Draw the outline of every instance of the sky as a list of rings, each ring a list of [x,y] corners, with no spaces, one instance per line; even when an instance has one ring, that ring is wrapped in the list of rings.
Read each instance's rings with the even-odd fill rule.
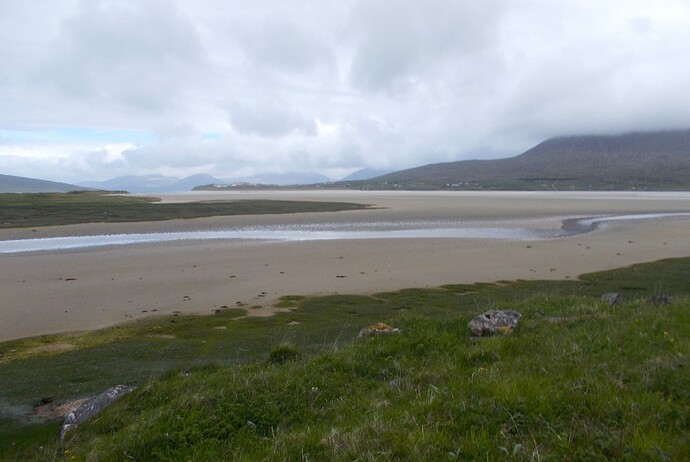
[[[361,168],[396,170],[437,162],[514,156],[550,137],[583,134],[610,134],[634,131],[690,128],[690,2],[683,0],[342,0],[332,2],[320,0],[0,0],[0,173],[69,182],[101,180],[123,175],[159,174],[182,177],[203,172],[221,178],[311,170],[337,179]]]

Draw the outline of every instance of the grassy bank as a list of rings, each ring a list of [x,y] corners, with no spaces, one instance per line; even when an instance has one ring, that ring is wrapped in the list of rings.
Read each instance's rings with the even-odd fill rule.
[[[155,198],[121,195],[113,195],[97,192],[79,192],[72,193],[0,194],[0,228],[35,227],[86,223],[154,221],[233,215],[275,214],[307,212],[326,212],[361,209],[368,207],[362,204],[331,202],[256,200],[222,201],[160,204]]]
[[[0,435],[2,460],[219,460],[226,459],[263,460],[683,460],[690,452],[690,259],[676,259],[584,276],[580,281],[523,281],[494,284],[452,285],[436,289],[407,290],[370,296],[287,297],[281,305],[293,309],[270,318],[246,318],[238,307],[209,316],[177,316],[153,318],[95,332],[34,338],[0,344]],[[32,416],[33,406],[42,401],[62,402],[98,393],[119,382],[139,387],[61,445],[55,440],[57,425]],[[470,338],[465,324],[475,315],[491,308],[511,308],[523,313],[519,326],[513,334],[476,341]],[[380,320],[402,329],[402,334],[355,340],[360,327]],[[609,307],[600,300],[601,292],[625,292],[630,302]],[[670,304],[653,305],[648,298],[660,290],[673,296]]]

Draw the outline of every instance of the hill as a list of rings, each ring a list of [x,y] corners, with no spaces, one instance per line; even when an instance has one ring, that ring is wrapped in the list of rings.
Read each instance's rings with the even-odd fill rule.
[[[244,182],[254,184],[277,185],[281,186],[294,185],[302,185],[306,184],[325,183],[333,181],[330,177],[313,172],[291,172],[289,173],[274,173],[260,174],[250,177],[232,179],[228,182]]]
[[[31,178],[0,174],[0,193],[33,193],[56,192],[66,192],[90,189],[70,184],[37,179]]]
[[[181,180],[177,178],[161,175],[154,174],[150,175],[130,175],[122,176],[103,181],[92,181],[80,183],[81,185],[94,188],[106,190],[118,190],[141,193],[154,192],[160,192],[167,191],[172,185]]]
[[[355,187],[378,189],[470,189],[529,190],[560,189],[585,190],[621,190],[632,189],[655,190],[690,190],[690,129],[681,131],[646,132],[609,136],[578,136],[554,138],[543,142],[520,155],[512,158],[492,160],[473,160],[434,164],[405,170],[349,185]]]
[[[103,181],[80,182],[81,185],[94,188],[108,190],[121,190],[136,193],[155,193],[189,191],[207,185],[207,189],[215,189],[211,185],[221,185],[239,183],[270,185],[282,186],[287,185],[295,185],[330,182],[331,178],[311,172],[293,172],[280,174],[261,174],[251,177],[228,179],[221,179],[205,174],[192,175],[181,179],[157,174],[145,175],[131,175],[114,178]]]
[[[380,170],[368,168],[364,168],[354,172],[341,179],[341,181],[349,181],[364,180],[373,178],[385,175],[391,172],[389,171]]]

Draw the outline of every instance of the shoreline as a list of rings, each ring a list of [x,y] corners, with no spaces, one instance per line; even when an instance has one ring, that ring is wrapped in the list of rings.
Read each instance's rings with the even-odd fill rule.
[[[437,287],[445,284],[524,279],[572,279],[581,274],[666,258],[690,256],[690,217],[629,222],[610,222],[591,233],[532,241],[447,238],[264,242],[197,241],[21,254],[1,254],[0,288],[5,297],[0,312],[0,341],[60,332],[92,330],[152,315],[180,313],[212,313],[214,309],[244,305],[249,314],[271,314],[276,300],[285,295],[366,294],[418,287]],[[563,217],[690,211],[690,197],[669,202],[655,198],[626,198],[616,194],[614,199],[582,200],[574,196],[524,195],[484,195],[420,194],[384,195],[373,194],[369,202],[388,207],[374,210],[281,216],[223,217],[185,221],[132,223],[116,226],[102,224],[71,226],[60,233],[119,231],[155,232],[234,226],[256,226],[413,220],[492,220],[503,223],[519,221],[527,226],[559,230]],[[59,230],[40,230],[41,237]],[[24,230],[25,234],[36,238],[36,232]],[[2,240],[11,233],[0,233]]]

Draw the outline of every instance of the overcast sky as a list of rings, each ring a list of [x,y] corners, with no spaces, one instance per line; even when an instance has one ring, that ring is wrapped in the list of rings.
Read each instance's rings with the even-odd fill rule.
[[[157,173],[181,177],[201,172],[220,177],[238,177],[267,172],[314,171],[338,178],[362,167],[393,170],[442,161],[515,155],[548,137],[573,134],[623,132],[646,129],[690,128],[690,2],[686,0],[384,0],[293,0],[289,1],[235,0],[0,0],[0,173],[72,182],[105,179],[121,175]]]

